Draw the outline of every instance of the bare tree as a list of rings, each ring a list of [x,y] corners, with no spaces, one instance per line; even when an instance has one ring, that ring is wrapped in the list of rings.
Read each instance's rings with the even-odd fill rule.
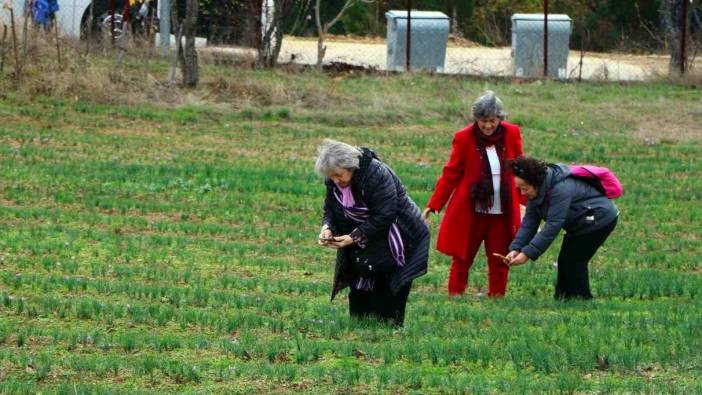
[[[180,60],[183,73],[183,84],[191,88],[197,86],[199,79],[199,72],[197,52],[195,46],[195,36],[197,23],[198,7],[199,7],[198,0],[186,0],[186,14],[183,22],[183,31],[185,39],[184,51],[180,51]],[[177,46],[181,46],[181,42],[178,42]]]
[[[318,35],[318,43],[317,47],[318,51],[317,63],[316,65],[319,70],[322,70],[324,56],[325,56],[327,47],[326,47],[325,42],[328,32],[341,18],[345,12],[356,4],[361,2],[369,4],[373,2],[373,0],[346,0],[342,8],[333,19],[326,23],[322,23],[321,18],[321,13],[320,8],[321,4],[321,0],[316,0],[315,11],[315,18]]]
[[[247,0],[247,6],[250,20],[254,21],[253,26],[256,30],[256,34],[258,38],[256,48],[258,53],[257,62],[258,67],[268,68],[276,66],[282,44],[283,36],[282,24],[290,12],[294,3],[301,0]]]
[[[95,0],[91,0],[88,12],[88,15],[86,25],[86,32],[85,30],[86,38],[85,40],[86,44],[86,51],[85,55],[87,56],[90,52],[90,44],[92,39],[94,19],[94,6]]]
[[[183,27],[182,23],[175,23],[172,25],[177,26],[176,39],[176,50],[173,57],[172,61],[168,80],[170,85],[176,85],[176,77],[178,60],[183,46],[179,44],[182,40]]]
[[[700,28],[700,20],[695,8],[690,6],[686,22],[683,13],[683,2],[688,0],[662,0],[659,7],[659,12],[661,27],[667,43],[670,49],[671,55],[669,66],[669,72],[672,74],[678,74],[681,69],[682,62],[689,62],[689,57],[683,60],[681,43],[683,35],[683,26],[687,26],[691,32],[697,32]],[[689,35],[686,41],[690,40]]]

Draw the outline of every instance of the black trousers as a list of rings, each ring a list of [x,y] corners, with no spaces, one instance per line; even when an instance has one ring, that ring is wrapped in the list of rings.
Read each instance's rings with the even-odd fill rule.
[[[618,218],[615,218],[612,223],[599,230],[581,235],[573,236],[567,234],[564,236],[560,252],[558,258],[558,270],[555,294],[555,299],[566,299],[575,298],[590,299],[593,297],[591,293],[589,282],[588,264],[598,249],[606,240],[616,226]]]
[[[349,296],[349,310],[351,317],[360,318],[373,317],[381,321],[385,321],[397,326],[402,326],[404,322],[406,304],[412,283],[410,282],[398,290],[397,294],[393,294],[389,287],[389,281],[385,279],[377,279],[375,283],[372,291],[363,291],[357,290],[352,287]]]

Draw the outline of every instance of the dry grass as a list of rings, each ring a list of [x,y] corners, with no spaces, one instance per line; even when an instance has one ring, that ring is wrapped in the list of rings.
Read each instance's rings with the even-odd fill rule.
[[[699,128],[700,120],[692,116],[680,116],[677,113],[672,112],[668,113],[661,113],[641,120],[638,129],[633,130],[633,135],[651,144],[669,141],[681,142],[702,141],[702,129]],[[698,118],[702,117],[702,104],[700,104],[697,114]]]
[[[251,73],[246,64],[223,65],[222,57],[200,49],[201,79],[197,89],[184,89],[179,86],[180,74],[179,68],[174,82],[169,80],[169,72],[173,57],[163,57],[158,50],[150,47],[144,43],[129,42],[112,49],[108,41],[92,44],[88,55],[85,41],[63,38],[59,40],[61,55],[59,62],[55,37],[40,30],[29,30],[27,50],[19,49],[20,71],[15,70],[15,61],[12,51],[8,51],[4,73],[0,73],[0,92],[16,92],[29,97],[44,96],[103,104],[137,105],[146,103],[167,106],[228,104],[238,108],[282,105],[305,108],[314,108],[337,105],[344,99],[327,85],[320,85],[311,80],[299,80],[300,86],[291,87],[289,81],[279,78],[241,78],[242,74]],[[295,73],[301,69],[293,67],[281,67],[283,73]]]
[[[166,59],[154,57],[155,51],[142,43],[130,42],[112,49],[107,41],[92,43],[89,53],[86,42],[63,37],[59,39],[58,48],[54,34],[38,29],[29,29],[26,48],[22,44],[23,40],[18,38],[19,71],[12,50],[7,51],[4,73],[0,75],[0,88],[4,91],[14,91],[31,97],[38,96],[46,96],[78,101],[83,100],[104,104],[134,105],[144,103],[181,104],[189,104],[193,99],[187,95],[174,94],[179,88],[168,83],[167,76]]]
[[[76,100],[90,100],[101,103],[112,103],[116,101],[114,91],[125,93],[130,84],[117,84],[114,78],[110,78],[108,69],[103,59],[93,56],[85,56],[81,54],[77,42],[61,42],[62,55],[59,62],[55,41],[35,30],[36,36],[27,47],[26,56],[19,61],[22,65],[18,71],[12,66],[11,74],[3,76],[0,82],[5,90],[12,90],[32,96],[46,96],[68,98]]]
[[[464,121],[465,109],[469,107],[470,96],[460,92],[463,77],[456,78],[455,89],[447,89],[443,77],[430,77],[423,75],[402,75],[384,79],[380,75],[358,83],[353,80],[363,76],[350,73],[319,76],[316,71],[293,65],[284,65],[273,71],[255,72],[244,64],[226,64],[221,56],[200,50],[201,82],[196,89],[185,89],[167,80],[172,58],[163,57],[159,51],[141,43],[130,42],[117,49],[112,49],[106,39],[103,44],[92,43],[90,53],[86,55],[86,43],[64,38],[60,39],[61,59],[59,63],[54,35],[38,30],[30,30],[26,52],[20,48],[22,70],[17,77],[11,50],[5,62],[5,72],[0,75],[0,92],[14,92],[25,97],[46,96],[63,100],[127,106],[136,106],[146,104],[163,107],[198,106],[216,110],[250,109],[257,113],[271,107],[283,107],[297,116],[308,117],[310,122],[364,125],[378,123],[385,124],[390,119],[404,123],[408,119],[435,119]],[[656,142],[666,139],[680,141],[702,140],[702,133],[697,125],[702,121],[702,105],[686,104],[685,116],[674,115],[672,111],[660,111],[661,105],[642,103],[639,114],[647,115],[627,120],[636,136]],[[667,79],[671,84],[702,87],[702,74],[695,70],[681,78]],[[669,133],[671,123],[676,125],[676,133]]]

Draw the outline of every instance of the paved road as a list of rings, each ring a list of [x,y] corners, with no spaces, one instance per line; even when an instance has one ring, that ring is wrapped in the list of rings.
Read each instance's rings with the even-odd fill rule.
[[[582,78],[588,80],[611,81],[642,81],[667,75],[669,57],[662,55],[642,55],[585,53],[583,57]],[[448,45],[443,73],[456,74],[467,74],[485,76],[512,76],[511,48],[507,47],[502,48],[472,47]],[[324,62],[342,62],[373,67],[382,70],[386,70],[386,46],[384,41],[376,40],[369,42],[351,41],[347,40],[327,42],[327,51]],[[317,43],[314,39],[290,37],[285,37],[278,62],[285,63],[292,61],[299,64],[315,64],[317,55]],[[568,59],[567,74],[568,78],[577,79],[580,72],[580,51],[570,51]],[[244,56],[253,56],[252,50],[237,48],[208,47],[213,51]],[[697,59],[696,70],[702,69],[702,59]]]
[[[582,75],[584,79],[621,81],[642,80],[667,74],[668,57],[612,54],[600,54],[586,53],[583,59]],[[467,74],[489,76],[512,76],[511,48],[499,48],[448,46],[447,51],[444,72],[451,74]],[[355,64],[367,65],[381,69],[386,69],[386,43],[340,42],[330,41],[328,46],[325,62],[340,61]],[[285,37],[280,57],[281,62],[288,62],[293,54],[296,63],[311,64],[316,63],[317,45],[314,40]],[[568,58],[567,72],[570,78],[577,78],[579,70],[580,52],[571,51]]]

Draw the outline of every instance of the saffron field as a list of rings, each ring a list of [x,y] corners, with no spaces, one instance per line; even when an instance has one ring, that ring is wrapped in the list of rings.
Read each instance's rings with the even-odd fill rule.
[[[0,393],[466,393],[702,393],[702,229],[702,134],[702,105],[699,89],[677,85],[599,85],[464,79],[441,76],[325,75],[309,72],[241,70],[236,79],[210,82],[211,96],[187,105],[110,105],[71,98],[31,97],[6,91],[0,99]],[[475,295],[486,291],[485,258],[481,251],[471,272],[467,296],[450,300],[445,289],[450,259],[431,249],[429,273],[413,283],[404,329],[396,329],[373,322],[349,320],[346,293],[329,302],[334,252],[317,246],[324,189],[313,168],[317,145],[325,136],[372,148],[394,169],[422,208],[451,149],[452,132],[466,125],[471,101],[489,87],[503,99],[511,121],[521,125],[526,153],[555,162],[595,163],[613,169],[624,185],[619,226],[589,266],[595,301],[562,303],[552,300],[558,242],[539,260],[511,270],[507,297],[494,301]],[[227,96],[243,98],[232,105],[215,99]],[[440,221],[432,219],[433,236]]]

